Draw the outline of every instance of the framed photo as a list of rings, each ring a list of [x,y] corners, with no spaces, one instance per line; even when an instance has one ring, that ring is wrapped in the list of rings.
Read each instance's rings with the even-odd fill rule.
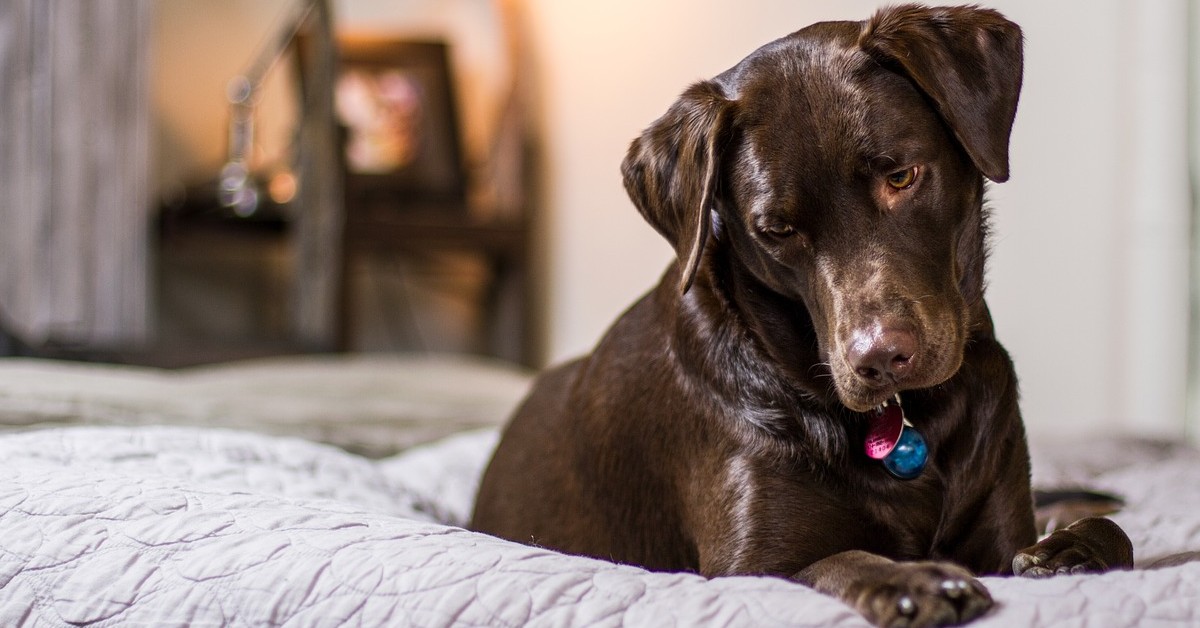
[[[340,72],[335,87],[335,106],[338,119],[344,130],[344,146],[349,190],[360,201],[394,204],[399,210],[409,206],[452,205],[463,206],[466,194],[466,175],[463,163],[456,104],[447,46],[444,42],[384,39],[340,38]]]

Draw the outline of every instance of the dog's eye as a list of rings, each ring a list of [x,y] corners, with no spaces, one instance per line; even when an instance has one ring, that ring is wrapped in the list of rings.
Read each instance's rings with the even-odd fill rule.
[[[917,170],[914,166],[907,169],[890,174],[886,179],[889,186],[896,190],[903,190],[912,186],[916,180]]]
[[[790,225],[784,224],[776,224],[774,225],[769,225],[763,228],[768,234],[779,237],[784,237],[792,235],[796,233],[795,228]]]

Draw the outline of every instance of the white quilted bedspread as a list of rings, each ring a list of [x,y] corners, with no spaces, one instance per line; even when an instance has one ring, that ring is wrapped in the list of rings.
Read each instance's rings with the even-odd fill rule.
[[[494,432],[471,433],[390,459],[375,462],[305,441],[231,431],[184,428],[87,428],[4,435],[0,444],[0,626],[156,625],[289,626],[521,626],[864,625],[849,608],[797,585],[773,578],[706,579],[688,574],[662,574],[516,545],[439,523],[462,523],[469,508],[475,480],[495,441]],[[1172,568],[1037,580],[985,578],[1000,607],[975,626],[1115,626],[1200,625],[1200,562]],[[1126,494],[1130,506],[1117,517],[1144,556],[1200,549],[1200,457],[1190,450],[1174,450],[1165,458],[1129,462],[1089,476],[1090,485]]]

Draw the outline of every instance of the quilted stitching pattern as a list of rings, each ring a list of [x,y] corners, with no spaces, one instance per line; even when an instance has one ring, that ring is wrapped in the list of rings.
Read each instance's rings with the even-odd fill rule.
[[[387,461],[373,462],[313,443],[237,432],[180,428],[77,428],[7,436],[0,439],[0,625],[59,626],[167,625],[292,626],[458,625],[477,626],[866,625],[845,606],[792,583],[768,578],[704,579],[690,574],[663,574],[516,545],[433,522],[431,510],[460,522],[469,508],[473,482],[495,442],[495,434],[469,435]],[[1133,625],[1200,622],[1200,563],[1170,569],[1045,580],[986,579],[1001,608],[976,625]],[[1200,466],[1169,461],[1107,472],[1099,478],[1111,488],[1128,493],[1132,483],[1155,485],[1122,517],[1141,545],[1162,537],[1158,550],[1200,549]]]

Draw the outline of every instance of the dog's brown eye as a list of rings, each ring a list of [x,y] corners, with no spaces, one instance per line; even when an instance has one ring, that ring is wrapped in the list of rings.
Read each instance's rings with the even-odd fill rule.
[[[887,176],[887,184],[894,189],[899,190],[907,189],[913,185],[916,179],[917,170],[914,166],[905,170],[893,173]]]
[[[764,228],[766,232],[773,236],[782,237],[790,236],[796,233],[795,228],[789,225],[783,224],[771,225]]]

